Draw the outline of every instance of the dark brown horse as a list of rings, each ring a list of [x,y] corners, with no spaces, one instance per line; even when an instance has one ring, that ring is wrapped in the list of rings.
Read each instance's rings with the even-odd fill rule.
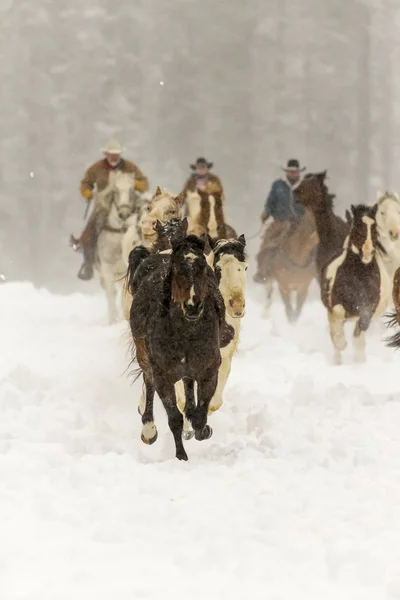
[[[344,331],[344,321],[351,319],[356,321],[354,333],[355,353],[355,361],[360,362],[365,362],[365,333],[369,327],[372,319],[380,316],[387,308],[390,290],[390,282],[379,252],[378,237],[376,218],[377,206],[371,207],[363,205],[351,206],[352,218],[352,226],[348,237],[341,253],[324,267],[321,274],[321,297],[324,305],[328,311],[328,318],[331,338],[335,349],[335,364],[341,364],[341,353],[346,346]]]
[[[319,241],[316,252],[316,266],[318,279],[320,280],[322,269],[336,256],[341,253],[345,239],[348,234],[350,229],[349,217],[347,214],[347,223],[333,212],[333,203],[334,195],[330,194],[325,182],[327,171],[315,174],[308,174],[293,191],[295,199],[306,207],[312,210],[315,220]]]
[[[224,207],[224,203],[222,193],[212,193],[214,194],[199,190],[193,192],[188,192],[186,200],[189,220],[189,232],[200,237],[206,233],[214,240],[234,238],[238,236],[233,228],[228,225],[225,220]]]
[[[142,371],[146,388],[146,406],[142,418],[143,427],[142,436],[150,442],[157,435],[153,413],[153,399],[155,390],[160,397],[167,413],[169,425],[175,441],[176,457],[181,460],[188,460],[182,441],[183,417],[177,406],[175,392],[175,383],[183,379],[186,398],[185,415],[192,425],[197,440],[208,439],[213,433],[207,422],[208,407],[217,387],[218,372],[221,362],[220,347],[231,342],[233,331],[225,323],[225,306],[214,274],[207,264],[204,253],[205,241],[191,235],[179,241],[172,240],[172,254],[151,256],[140,264],[144,270],[146,261],[159,259],[159,267],[144,275],[131,292],[133,297],[130,315],[131,331],[136,350],[136,358]],[[194,396],[195,383],[197,383],[197,405]],[[128,271],[129,281],[133,280]]]
[[[298,223],[292,225],[292,229],[277,247],[261,246],[258,256],[259,267],[257,276],[257,280],[265,283],[267,294],[267,302],[265,310],[266,315],[271,307],[274,280],[276,281],[284,304],[288,320],[292,323],[296,322],[300,315],[307,296],[309,285],[316,274],[315,269],[315,250],[318,240],[314,218],[311,211],[306,209],[305,213]],[[294,296],[294,303],[291,297]]]

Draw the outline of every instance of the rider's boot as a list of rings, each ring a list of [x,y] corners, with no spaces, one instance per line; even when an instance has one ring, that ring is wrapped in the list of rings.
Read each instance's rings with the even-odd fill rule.
[[[92,279],[94,274],[93,266],[95,257],[95,249],[92,247],[84,247],[83,250],[84,257],[84,261],[78,273],[78,278],[86,281]]]

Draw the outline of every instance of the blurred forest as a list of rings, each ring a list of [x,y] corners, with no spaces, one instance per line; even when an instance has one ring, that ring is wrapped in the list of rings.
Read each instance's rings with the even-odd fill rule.
[[[226,187],[229,221],[249,235],[257,231],[259,215],[272,179],[280,175],[280,167],[289,157],[296,157],[312,171],[328,169],[330,188],[336,193],[339,212],[352,202],[373,201],[379,187],[400,189],[400,178],[396,167],[400,160],[400,40],[400,3],[396,0],[248,0],[200,0],[95,0],[59,2],[52,0],[0,0],[1,32],[0,44],[2,92],[0,98],[0,268],[11,278],[27,278],[41,285],[88,289],[75,275],[81,261],[67,245],[70,231],[78,233],[83,225],[84,203],[79,194],[79,182],[87,166],[100,157],[99,149],[108,137],[117,137],[127,149],[125,156],[135,161],[150,178],[152,190],[157,184],[178,192],[189,172],[189,164],[200,154],[212,160]]]

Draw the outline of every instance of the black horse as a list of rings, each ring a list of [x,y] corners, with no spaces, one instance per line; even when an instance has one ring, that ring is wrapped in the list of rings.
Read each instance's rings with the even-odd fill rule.
[[[220,347],[229,343],[233,336],[233,329],[225,323],[225,306],[214,273],[207,264],[204,252],[206,241],[191,235],[180,239],[171,238],[172,253],[152,255],[143,260],[134,274],[131,260],[127,278],[132,285],[130,289],[133,299],[130,315],[131,330],[136,351],[136,359],[143,374],[146,390],[146,407],[142,417],[143,428],[142,437],[146,437],[146,431],[151,431],[156,438],[153,411],[154,390],[160,396],[167,413],[169,425],[175,441],[177,459],[188,460],[182,441],[183,418],[177,407],[174,385],[179,379],[184,381],[186,397],[185,415],[192,425],[197,440],[209,439],[213,431],[207,424],[208,407],[217,387],[218,371],[221,362]],[[195,401],[194,388],[197,381],[197,405]]]

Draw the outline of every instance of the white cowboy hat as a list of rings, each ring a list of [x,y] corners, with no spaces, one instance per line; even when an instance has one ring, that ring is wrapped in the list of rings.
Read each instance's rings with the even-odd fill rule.
[[[112,139],[107,142],[105,146],[101,149],[103,153],[117,154],[121,154],[123,152],[123,148],[122,148],[120,143],[116,140]]]

